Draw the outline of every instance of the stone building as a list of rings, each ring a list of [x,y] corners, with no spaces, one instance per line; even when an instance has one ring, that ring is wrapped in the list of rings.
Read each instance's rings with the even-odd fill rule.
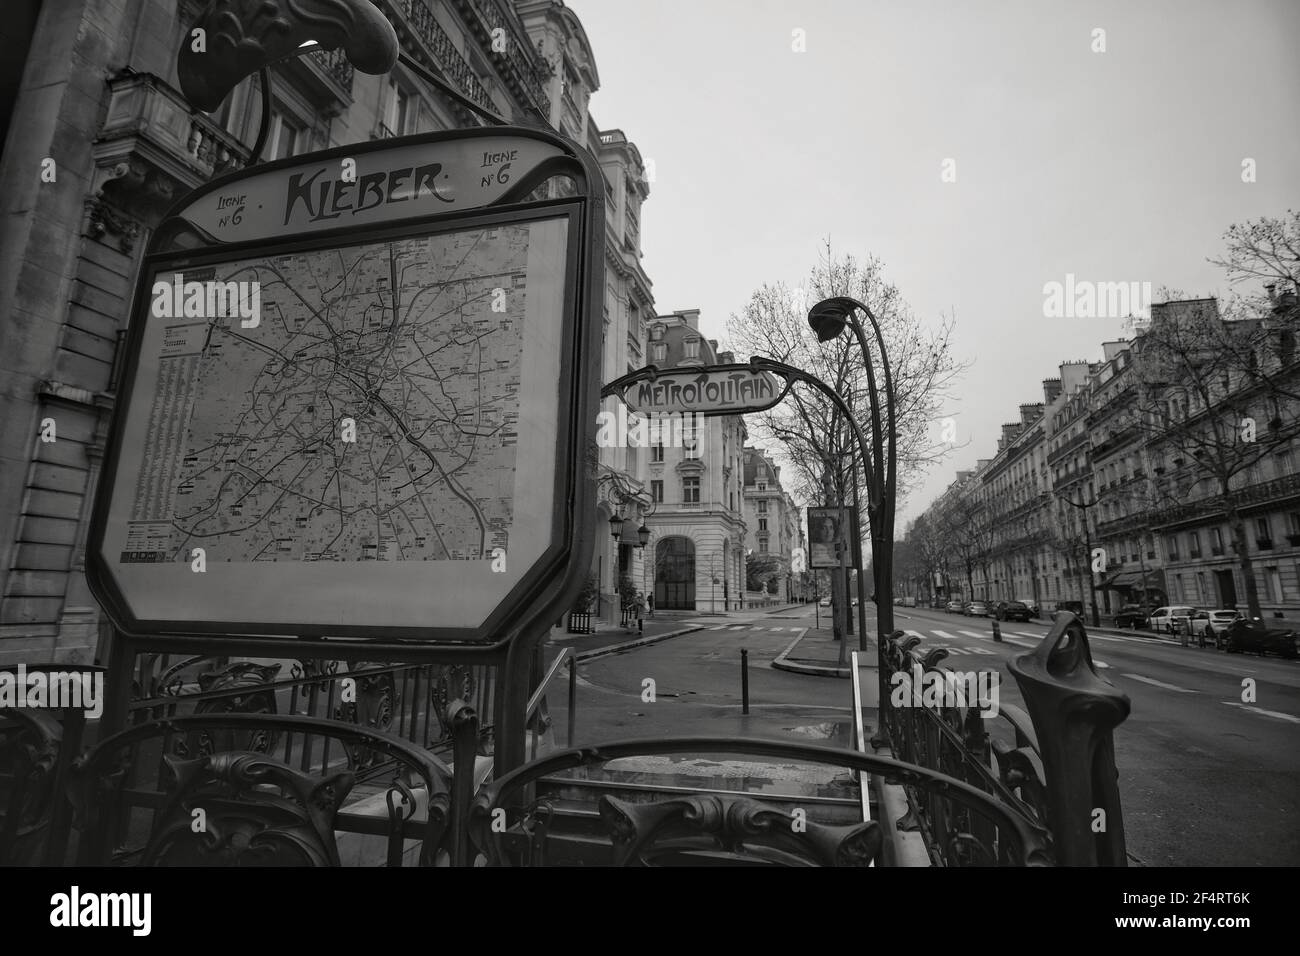
[[[744,556],[747,529],[744,508],[744,443],[748,434],[742,416],[700,417],[689,423],[680,442],[674,440],[653,444],[645,471],[655,509],[645,521],[652,535],[646,549],[654,560],[644,572],[645,591],[654,593],[656,610],[720,611],[742,607],[745,589]],[[706,340],[700,332],[698,309],[657,316],[649,325],[647,362],[663,368],[734,362],[731,352],[719,352],[717,340]]]
[[[10,0],[0,32],[0,79],[5,85],[0,175],[6,183],[0,227],[0,468],[0,660],[91,660],[106,631],[84,576],[87,521],[104,451],[125,324],[143,247],[169,205],[213,176],[245,167],[261,124],[261,93],[253,77],[244,81],[210,114],[191,108],[178,91],[177,54],[205,3],[195,0]],[[517,123],[545,125],[565,133],[596,155],[606,175],[608,253],[603,373],[610,378],[641,362],[644,319],[653,315],[649,281],[640,264],[638,216],[649,189],[639,153],[621,131],[598,129],[587,107],[599,84],[593,53],[578,18],[558,0],[374,0],[395,27],[403,52],[477,103]],[[357,72],[339,52],[314,52],[272,65],[272,100],[264,160],[397,135],[481,125],[482,119],[402,65],[383,77]],[[640,466],[633,456],[612,449],[599,463],[604,470],[633,476]],[[57,423],[57,441],[40,442],[41,425],[50,419]]]
[[[1300,477],[1295,470],[1300,414],[1296,293],[1270,289],[1270,309],[1262,316],[1224,321],[1213,298],[1153,304],[1150,321],[1133,339],[1104,342],[1102,361],[1062,363],[1059,377],[1044,381],[1044,403],[1021,406],[1021,422],[1004,426],[997,455],[965,473],[925,513],[949,535],[948,580],[968,574],[975,599],[1033,598],[1047,611],[1063,600],[1080,601],[1088,611],[1094,591],[1103,621],[1128,602],[1187,604],[1203,608],[1248,607],[1248,588],[1253,587],[1265,618],[1300,618]],[[1248,581],[1242,555],[1251,565]]]
[[[782,568],[776,594],[785,600],[792,600],[797,588],[797,576],[790,570],[794,549],[802,545],[800,513],[793,500],[781,485],[781,468],[761,449],[747,446],[743,449],[744,463],[744,511],[746,527],[746,550],[753,556],[771,556],[779,559]]]

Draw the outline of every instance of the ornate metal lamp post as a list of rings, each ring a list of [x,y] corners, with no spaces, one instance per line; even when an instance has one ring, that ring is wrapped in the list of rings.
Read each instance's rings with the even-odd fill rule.
[[[808,323],[822,343],[836,338],[846,326],[852,329],[861,351],[867,376],[872,425],[871,454],[868,459],[864,448],[863,464],[868,486],[868,503],[877,616],[878,644],[893,630],[892,571],[892,550],[895,510],[897,455],[896,411],[892,375],[880,327],[868,306],[852,297],[838,296],[819,301],[808,312]],[[870,349],[862,324],[855,316],[856,309],[865,314],[873,329],[883,371],[886,408],[882,409]],[[863,583],[859,574],[860,601]]]
[[[1083,511],[1083,518],[1086,552],[1084,559],[1087,569],[1092,623],[1094,627],[1100,627],[1100,620],[1096,597],[1096,586],[1092,568],[1092,553],[1088,515],[1088,509],[1097,505],[1095,500],[1085,502],[1081,498],[1078,503],[1068,497],[1058,494],[1059,499]]]

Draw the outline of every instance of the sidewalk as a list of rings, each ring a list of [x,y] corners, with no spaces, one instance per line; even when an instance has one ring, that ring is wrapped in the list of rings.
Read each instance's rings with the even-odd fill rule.
[[[663,619],[659,620],[645,619],[640,633],[635,627],[629,630],[617,624],[598,623],[594,634],[571,634],[559,629],[553,630],[547,646],[555,651],[547,655],[549,662],[560,649],[567,647],[572,649],[579,660],[586,660],[631,647],[654,643],[703,629],[703,625],[686,623],[680,620]]]
[[[861,647],[856,632],[848,639],[848,646],[844,650],[844,666],[839,666],[841,646],[834,638],[832,628],[809,628],[801,634],[773,660],[772,667],[784,671],[819,676],[847,678],[851,676],[851,655]],[[860,660],[864,663],[873,665],[876,660],[877,646],[874,632],[868,629],[865,656],[860,653]]]

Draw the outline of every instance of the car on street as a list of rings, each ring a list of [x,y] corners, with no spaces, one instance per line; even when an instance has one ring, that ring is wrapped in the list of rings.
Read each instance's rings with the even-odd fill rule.
[[[1123,606],[1116,614],[1114,620],[1114,627],[1121,629],[1131,628],[1135,630],[1148,627],[1150,617],[1153,607],[1135,604],[1129,604]]]
[[[819,604],[820,607],[831,607],[831,601],[830,597],[824,597],[820,599]]]
[[[947,603],[946,612],[951,613],[962,613],[965,605],[961,600],[952,600]]]
[[[1289,628],[1270,628],[1264,620],[1257,618],[1246,618],[1244,616],[1230,623],[1226,630],[1225,647],[1228,653],[1237,653],[1252,651],[1260,654],[1275,653],[1290,659],[1300,658],[1300,632]]]
[[[994,617],[1001,621],[1017,621],[1028,622],[1032,616],[1030,609],[1022,601],[1001,601],[994,606]]]
[[[1214,641],[1216,646],[1223,646],[1226,639],[1226,632],[1233,622],[1246,618],[1245,614],[1239,610],[1231,609],[1216,609],[1205,613],[1204,621],[1193,618],[1193,635],[1204,633],[1207,641]]]
[[[983,601],[972,601],[967,604],[963,612],[967,616],[984,617],[988,616],[990,612],[990,608],[987,602]]]
[[[1151,614],[1149,620],[1149,628],[1157,632],[1171,634],[1175,633],[1173,621],[1177,618],[1184,618],[1193,614],[1197,609],[1190,606],[1178,605],[1159,607]]]
[[[907,596],[902,599],[904,607],[914,608],[917,604],[916,598],[912,596]]]
[[[1024,605],[1030,612],[1031,616],[1036,617],[1039,615],[1039,610],[1038,603],[1034,600],[1030,598],[1021,598],[1016,600],[1017,602]]]

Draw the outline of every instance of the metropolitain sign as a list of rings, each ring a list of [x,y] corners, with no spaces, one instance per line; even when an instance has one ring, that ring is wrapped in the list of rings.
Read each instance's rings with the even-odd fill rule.
[[[656,366],[649,366],[625,376],[605,387],[604,394],[618,394],[631,410],[647,415],[690,414],[709,415],[744,414],[766,410],[781,401],[790,386],[770,373],[752,370],[748,365],[734,364],[686,368],[660,371]]]

